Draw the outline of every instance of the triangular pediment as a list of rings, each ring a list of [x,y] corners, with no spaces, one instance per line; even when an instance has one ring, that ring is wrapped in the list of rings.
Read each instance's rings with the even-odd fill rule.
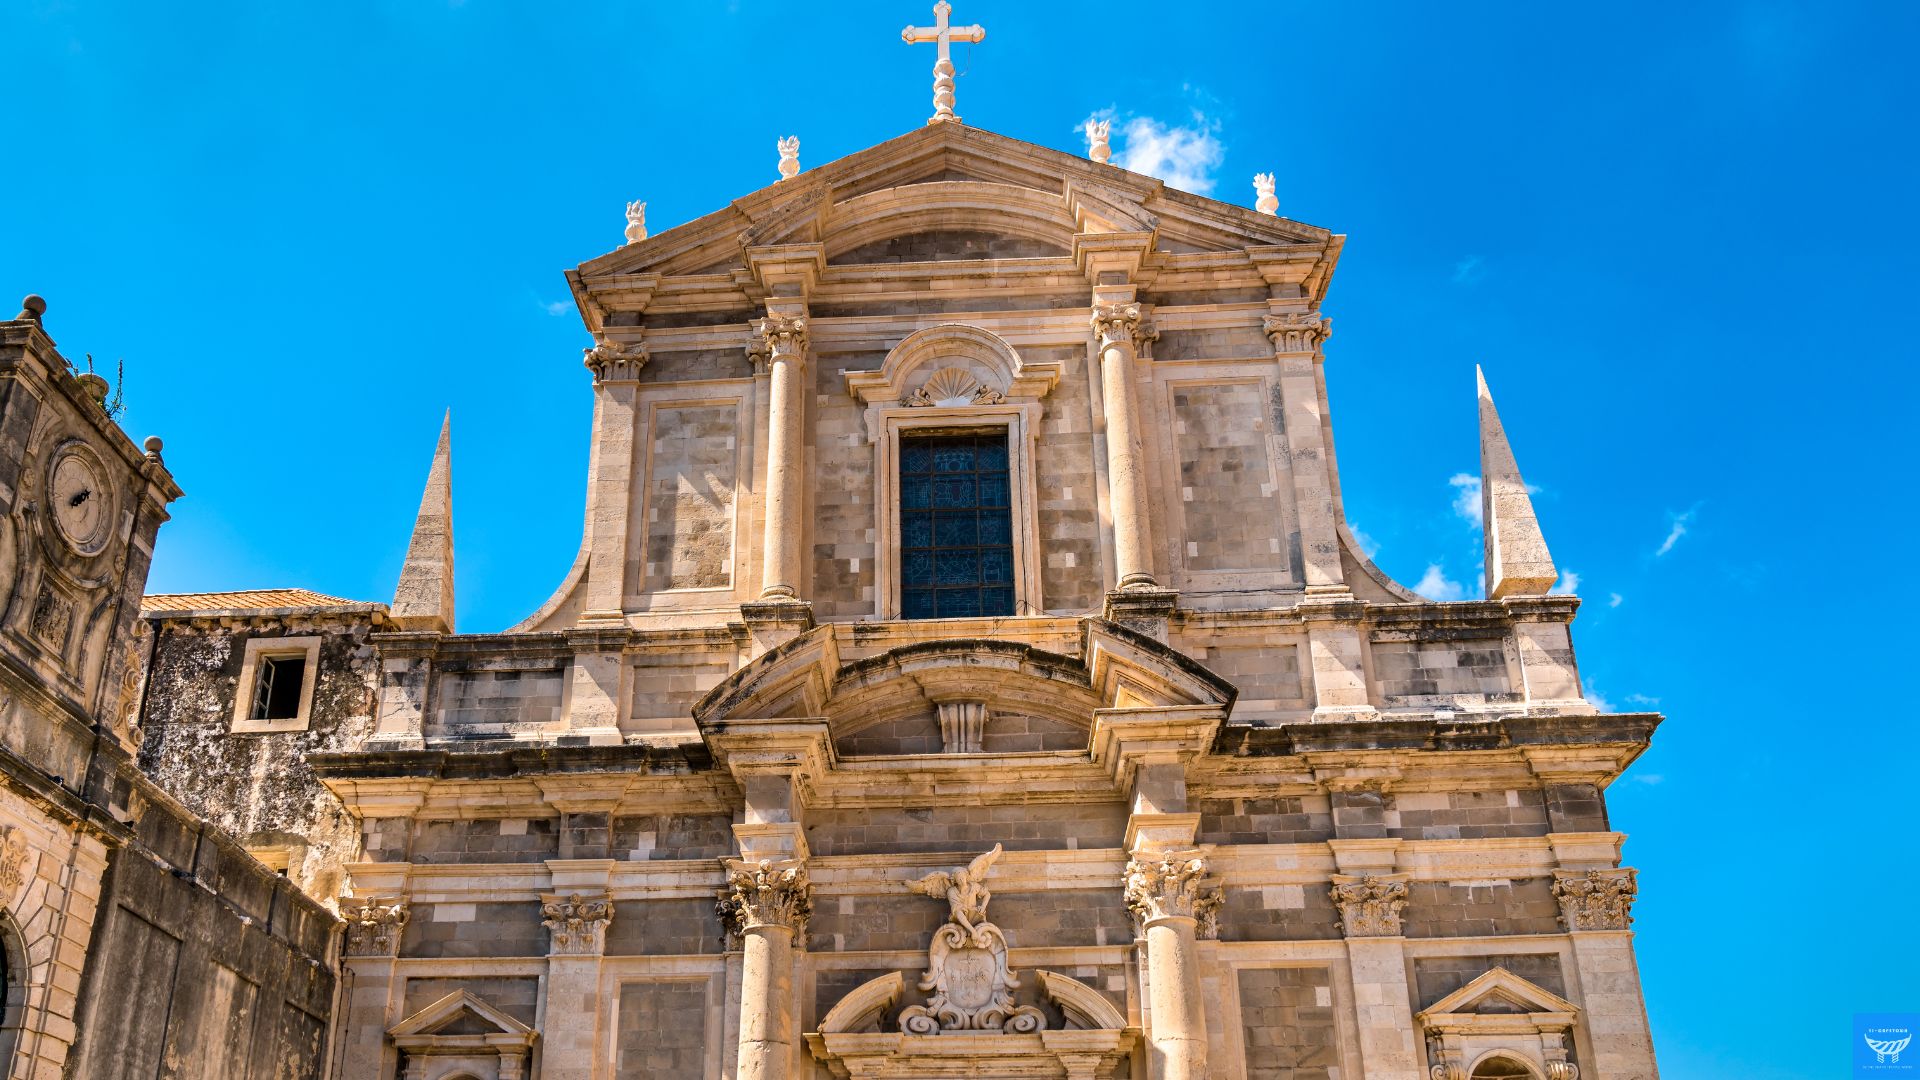
[[[1027,245],[976,243],[979,258],[1005,258],[1004,249],[1024,253],[1010,257],[1067,258],[1077,233],[1144,232],[1156,238],[1157,250],[1172,253],[1214,252],[1302,244],[1326,245],[1333,237],[1326,230],[1173,189],[1151,177],[957,123],[940,122],[809,170],[734,201],[725,208],[582,264],[575,276],[593,280],[632,275],[721,275],[745,270],[747,247],[822,243],[830,264],[896,236],[958,231],[1015,238]]]
[[[396,1040],[423,1037],[506,1036],[518,1039],[531,1037],[534,1033],[530,1027],[468,992],[461,990],[448,994],[407,1017],[389,1030],[388,1034]]]
[[[1422,1022],[1430,1023],[1447,1016],[1521,1014],[1575,1014],[1578,1010],[1573,1003],[1502,967],[1494,967],[1433,1004],[1421,1013]]]

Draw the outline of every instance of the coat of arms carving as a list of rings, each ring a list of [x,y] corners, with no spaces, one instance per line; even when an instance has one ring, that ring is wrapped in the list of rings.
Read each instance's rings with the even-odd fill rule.
[[[936,931],[929,952],[929,965],[918,986],[932,995],[927,1002],[900,1011],[900,1026],[907,1034],[930,1035],[945,1031],[1001,1031],[1020,1034],[1037,1032],[1046,1025],[1045,1015],[1035,1006],[1015,1006],[1012,991],[1021,985],[1017,975],[1008,967],[1004,934],[986,918],[990,893],[984,884],[988,871],[1003,850],[998,844],[965,867],[935,872],[911,884],[909,888],[950,902],[950,920]]]

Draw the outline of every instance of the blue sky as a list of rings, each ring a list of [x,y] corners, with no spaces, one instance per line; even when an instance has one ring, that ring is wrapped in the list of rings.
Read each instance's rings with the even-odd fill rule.
[[[960,111],[970,124],[1078,153],[1087,116],[1115,116],[1117,160],[1202,193],[1251,206],[1253,172],[1277,172],[1281,213],[1350,235],[1326,309],[1337,321],[1327,366],[1347,511],[1388,571],[1443,595],[1478,594],[1479,534],[1458,500],[1475,471],[1473,364],[1484,364],[1558,562],[1586,602],[1575,630],[1589,693],[1619,709],[1657,708],[1671,717],[1610,804],[1642,879],[1637,944],[1665,1076],[1843,1076],[1853,1012],[1918,1011],[1914,725],[1907,714],[1904,592],[1914,571],[1912,298],[1916,285],[1920,7],[1789,3],[1422,5],[1019,4],[963,0],[956,18],[989,27],[985,43],[957,48]],[[797,133],[813,166],[917,127],[928,114],[930,47],[901,44],[899,26],[931,18],[923,4],[616,5],[459,2],[177,5],[16,0],[0,8],[0,99],[9,103],[10,165],[0,173],[0,298],[45,294],[48,328],[71,358],[125,363],[128,430],[160,434],[186,495],[163,530],[154,591],[300,585],[364,600],[390,596],[443,410],[453,409],[460,628],[501,630],[544,601],[578,548],[590,393],[562,270],[619,244],[624,201],[644,198],[656,233],[775,180],[775,138]]]

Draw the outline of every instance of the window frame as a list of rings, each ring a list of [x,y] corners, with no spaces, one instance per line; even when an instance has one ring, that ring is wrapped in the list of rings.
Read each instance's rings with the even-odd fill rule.
[[[255,637],[247,640],[236,690],[231,731],[235,733],[283,733],[309,730],[314,689],[319,677],[318,665],[321,636]],[[256,720],[251,715],[258,682],[265,668],[262,660],[301,657],[305,660],[298,712],[292,719]]]
[[[994,404],[921,407],[883,407],[878,410],[875,472],[875,506],[881,508],[875,545],[876,619],[907,622],[902,612],[900,472],[901,442],[904,433],[931,434],[938,432],[989,434],[999,430],[1007,440],[1013,565],[1014,615],[909,620],[914,622],[961,621],[1045,614],[1040,587],[1035,446],[1041,413],[1039,402],[1009,402]]]

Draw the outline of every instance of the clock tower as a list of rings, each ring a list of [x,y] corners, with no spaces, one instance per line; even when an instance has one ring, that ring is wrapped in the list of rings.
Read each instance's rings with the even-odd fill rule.
[[[77,373],[58,352],[40,322],[46,302],[30,295],[13,321],[0,325],[0,597],[0,659],[8,700],[4,719],[12,742],[22,735],[20,709],[30,700],[47,723],[85,731],[99,726],[126,745],[127,694],[132,680],[128,653],[157,530],[168,517],[166,506],[181,493],[161,461],[159,439],[149,438],[143,451],[116,424],[106,408],[107,381],[91,373]]]

